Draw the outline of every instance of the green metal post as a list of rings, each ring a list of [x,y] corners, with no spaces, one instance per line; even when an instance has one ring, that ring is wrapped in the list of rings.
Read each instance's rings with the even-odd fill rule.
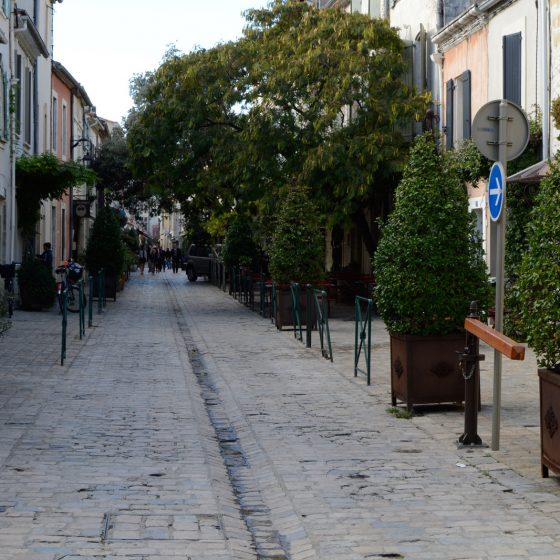
[[[101,270],[99,271],[98,272],[98,278],[97,276],[98,284],[98,314],[101,314],[103,309],[103,298],[102,294],[103,290],[103,285],[102,270]]]
[[[299,340],[303,342],[303,337],[301,321],[301,314],[299,296],[299,284],[292,282],[291,285],[292,310],[293,323],[294,327],[294,338],[298,338]],[[297,335],[299,330],[299,336]]]
[[[92,328],[93,324],[93,290],[94,282],[93,277],[91,274],[88,279],[89,281],[89,287],[88,294],[89,292],[88,314],[88,327]]]
[[[367,384],[371,385],[371,323],[373,304],[373,300],[356,296],[355,303],[355,341],[354,364],[354,377],[357,377],[358,372],[366,374]],[[359,360],[363,349],[363,352],[366,365],[366,370],[365,372],[359,368]],[[362,312],[362,303],[366,302],[366,314],[364,319]]]
[[[312,320],[313,312],[312,314],[313,304],[313,289],[311,284],[307,284],[306,287],[306,347],[311,349],[312,341]]]
[[[66,355],[66,346],[67,324],[67,290],[65,289],[62,296],[63,298],[62,323],[62,329],[61,352],[61,366],[63,366]]]
[[[85,315],[84,292],[84,286],[83,281],[81,278],[78,283],[79,289],[78,295],[79,299],[79,335],[80,341],[85,334]]]

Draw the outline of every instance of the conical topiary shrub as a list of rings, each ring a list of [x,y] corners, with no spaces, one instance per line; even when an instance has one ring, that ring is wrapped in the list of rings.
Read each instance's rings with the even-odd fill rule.
[[[465,187],[452,165],[447,165],[431,136],[420,136],[413,146],[402,180],[397,189],[395,207],[386,224],[374,258],[374,267],[376,279],[375,298],[380,313],[391,333],[424,335],[449,333],[461,329],[471,301],[476,300],[484,307],[489,303],[490,292],[480,239],[475,227],[475,217],[468,209],[468,199]]]
[[[464,400],[465,382],[456,354],[464,350],[465,339],[462,329],[471,301],[476,300],[484,307],[489,301],[490,291],[479,237],[476,232],[474,215],[469,213],[466,189],[454,165],[447,163],[430,136],[422,136],[415,141],[402,179],[397,189],[395,207],[386,224],[374,258],[374,267],[376,279],[375,298],[379,311],[391,335],[391,393],[393,406],[399,398],[406,402],[409,410],[416,404],[459,402]]]
[[[272,279],[279,284],[286,284],[291,281],[312,283],[323,278],[325,271],[325,251],[323,234],[321,228],[320,216],[316,207],[311,200],[306,189],[302,187],[296,187],[290,190],[280,209],[270,249],[270,261],[269,266]]]
[[[124,257],[124,250],[121,238],[121,232],[119,223],[114,210],[108,207],[104,207],[99,210],[94,222],[87,245],[85,259],[87,268],[91,273],[95,274],[102,269],[109,275],[117,275],[122,272]]]

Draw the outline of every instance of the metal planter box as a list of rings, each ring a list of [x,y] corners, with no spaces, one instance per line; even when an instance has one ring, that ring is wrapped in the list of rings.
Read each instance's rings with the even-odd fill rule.
[[[280,288],[276,287],[276,313],[275,322],[278,329],[294,326],[293,313],[292,297],[290,288]],[[302,326],[306,326],[307,310],[307,301],[305,288],[300,291],[299,297],[300,307],[300,318]],[[316,323],[316,311],[312,300],[312,315],[311,319],[313,327]]]
[[[549,469],[553,470],[556,474],[560,474],[560,374],[548,369],[538,369],[539,379],[541,443],[541,471],[544,478],[548,477]]]
[[[457,353],[464,351],[465,341],[465,335],[460,333],[454,333],[449,335],[435,336],[422,336],[391,334],[391,391],[392,405],[396,405],[398,399],[406,403],[409,411],[416,404],[459,403],[464,401],[465,393],[465,381],[459,363],[459,357]]]

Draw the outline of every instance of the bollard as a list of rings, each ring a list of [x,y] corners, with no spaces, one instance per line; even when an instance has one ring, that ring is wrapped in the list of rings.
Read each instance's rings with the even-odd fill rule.
[[[100,270],[97,277],[98,283],[98,314],[101,314],[103,309],[102,292],[102,270]]]
[[[306,287],[306,347],[311,349],[312,341],[312,319],[313,315],[312,311],[313,307],[313,289],[311,284],[307,284]]]
[[[93,324],[93,292],[94,280],[92,275],[89,275],[88,279],[89,281],[89,287],[88,294],[89,292],[88,313],[88,327],[92,328]]]
[[[85,335],[85,315],[84,284],[81,278],[78,283],[79,289],[78,298],[79,296],[79,335],[80,341]]]
[[[473,334],[467,331],[466,336],[466,345],[463,353],[460,353],[460,363],[465,381],[465,431],[458,441],[461,446],[482,446],[482,441],[477,432],[478,413],[479,405],[479,381],[480,373],[479,362],[484,360],[485,356],[479,354],[479,339]],[[477,306],[476,302],[472,302],[470,308],[469,318],[474,319],[478,319]]]
[[[62,313],[62,329],[61,352],[61,366],[63,366],[66,355],[66,345],[67,323],[67,289],[64,289],[62,296],[63,300]]]

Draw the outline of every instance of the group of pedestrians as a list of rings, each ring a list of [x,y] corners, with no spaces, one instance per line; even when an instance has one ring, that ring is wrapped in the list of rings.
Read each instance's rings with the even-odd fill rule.
[[[148,265],[148,272],[154,274],[157,272],[163,272],[167,269],[172,269],[174,273],[178,272],[181,265],[181,260],[182,254],[177,242],[174,241],[171,249],[163,249],[157,244],[150,246],[145,245],[140,247],[138,254],[138,265],[142,276],[147,262]]]

